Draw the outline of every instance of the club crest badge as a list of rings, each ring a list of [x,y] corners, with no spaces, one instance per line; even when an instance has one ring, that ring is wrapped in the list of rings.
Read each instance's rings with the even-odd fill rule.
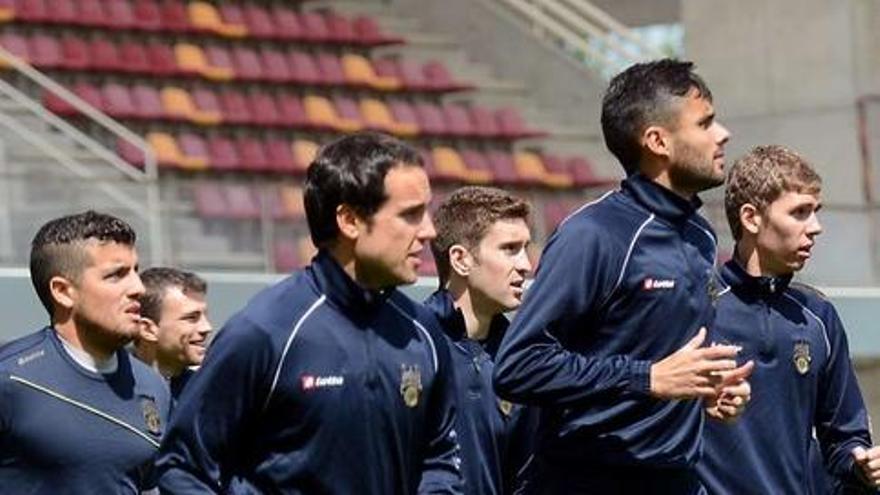
[[[143,397],[141,401],[142,411],[147,431],[153,435],[160,436],[162,432],[161,427],[161,420],[158,408],[154,398],[150,397]]]
[[[510,402],[505,400],[499,399],[498,404],[500,410],[505,417],[510,417],[513,409],[513,404]]]
[[[413,408],[418,405],[420,396],[422,390],[421,375],[420,370],[418,365],[407,366],[401,363],[401,372],[400,393],[407,407]]]
[[[799,341],[794,344],[793,361],[795,368],[800,375],[806,375],[809,371],[812,360],[809,343],[805,341]]]

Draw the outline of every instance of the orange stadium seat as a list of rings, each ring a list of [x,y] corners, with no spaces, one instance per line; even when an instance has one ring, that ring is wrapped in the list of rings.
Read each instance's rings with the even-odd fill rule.
[[[73,0],[45,0],[46,12],[46,21],[63,25],[76,24],[78,19],[78,11]]]
[[[133,0],[133,6],[134,28],[145,31],[158,31],[163,28],[159,6],[155,0]]]
[[[396,121],[390,109],[380,100],[373,98],[365,98],[360,101],[361,114],[365,123],[369,128],[392,133],[399,136],[406,137],[411,137],[417,135],[419,131],[418,127],[413,121],[407,122],[400,122]]]
[[[109,27],[120,30],[126,30],[137,27],[137,23],[132,6],[129,0],[104,0],[105,10]]]
[[[206,57],[205,53],[199,46],[189,43],[177,43],[174,47],[174,52],[177,65],[182,72],[192,74],[196,74],[214,80],[230,80],[235,76],[234,72],[230,67],[216,66],[211,64]]]
[[[269,13],[263,5],[251,3],[246,3],[243,8],[243,12],[245,23],[250,35],[256,38],[271,39],[277,36],[275,26]]]
[[[238,170],[241,166],[240,159],[235,146],[232,140],[226,137],[214,135],[208,138],[207,142],[210,161],[210,167],[215,170]]]
[[[482,184],[489,183],[493,178],[492,174],[484,170],[473,169],[469,169],[462,158],[456,150],[450,147],[441,146],[433,148],[432,155],[435,169],[441,174],[448,177],[470,183],[475,183]]]
[[[315,142],[302,139],[295,139],[292,145],[292,148],[295,161],[297,165],[303,173],[305,173],[309,165],[313,162],[317,155],[319,147]]]
[[[64,68],[71,70],[84,70],[91,66],[91,54],[87,43],[82,39],[78,37],[68,35],[61,39],[62,63]]]
[[[253,122],[253,116],[252,116],[246,99],[240,91],[226,89],[220,92],[219,97],[224,121],[233,124],[249,124]]]
[[[128,40],[121,43],[119,47],[120,60],[122,64],[121,68],[123,71],[136,74],[141,73],[150,73],[151,69],[146,50],[142,44],[136,41]]]
[[[350,120],[341,118],[337,113],[335,108],[331,102],[322,96],[312,95],[308,95],[303,100],[304,107],[307,115],[312,125],[319,128],[330,129],[345,132],[354,132],[362,129],[360,122]]]
[[[514,163],[517,173],[520,177],[540,182],[548,186],[556,188],[570,188],[574,183],[573,179],[569,174],[562,172],[553,172],[548,170],[545,166],[540,156],[535,153],[527,151],[518,151],[513,154]]]
[[[160,165],[194,170],[207,168],[208,162],[208,154],[203,140],[192,134],[182,135],[180,145],[172,135],[164,132],[149,132],[146,139],[156,154]],[[187,149],[185,154],[183,147],[185,144]]]
[[[343,55],[341,61],[345,77],[349,84],[369,86],[381,90],[395,90],[399,89],[401,85],[400,81],[393,77],[383,76],[379,76],[374,70],[370,62],[365,56],[349,53]]]
[[[0,23],[11,22],[15,17],[15,4],[14,0],[0,0]]]
[[[204,110],[197,107],[190,94],[185,89],[172,86],[162,88],[160,95],[165,112],[168,117],[175,119],[184,119],[200,125],[214,125],[219,124],[222,120],[222,115],[217,111]]]
[[[198,0],[190,1],[187,7],[188,20],[191,27],[198,31],[206,32],[210,32],[227,37],[240,38],[247,35],[247,28],[242,24],[229,24],[224,21],[215,7],[210,3]]]

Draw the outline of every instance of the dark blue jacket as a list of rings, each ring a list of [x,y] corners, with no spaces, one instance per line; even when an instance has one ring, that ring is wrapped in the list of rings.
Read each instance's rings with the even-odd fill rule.
[[[733,424],[709,422],[704,432],[704,457],[697,468],[709,492],[718,494],[817,493],[813,486],[821,486],[810,452],[814,430],[825,462],[833,477],[857,483],[851,451],[856,446],[870,447],[871,443],[866,409],[849,356],[847,340],[842,324],[832,304],[813,289],[789,283],[790,277],[752,277],[734,260],[724,266],[722,277],[726,285],[718,302],[716,322],[711,335],[712,339],[742,346],[741,358],[755,360],[756,367],[750,379],[752,390],[751,401],[741,417]]]
[[[0,350],[0,493],[5,494],[137,494],[157,486],[153,466],[169,412],[170,400],[166,385],[158,374],[123,350],[117,351],[118,367],[114,373],[102,374],[89,371],[75,362],[68,354],[54,328],[45,329],[9,343]]]
[[[700,200],[687,201],[638,174],[623,181],[621,188],[575,211],[558,228],[545,247],[535,280],[502,343],[496,360],[495,383],[497,394],[512,401],[542,406],[537,458],[547,464],[590,479],[596,473],[585,473],[586,465],[606,473],[602,466],[625,466],[631,477],[639,477],[638,468],[691,469],[699,456],[704,407],[699,400],[663,401],[650,397],[650,365],[679,349],[703,326],[709,327],[715,317],[711,297],[717,283],[714,267],[716,240],[710,225],[696,213]]]
[[[461,448],[462,472],[465,483],[465,493],[476,495],[488,495],[517,493],[524,489],[528,480],[527,473],[532,454],[538,410],[500,400],[493,391],[491,380],[498,345],[509,324],[507,318],[500,314],[493,319],[487,339],[481,342],[468,339],[463,313],[455,308],[452,297],[446,290],[440,290],[430,296],[424,303],[437,317],[451,344],[450,348],[456,376],[458,412],[456,430]]]
[[[232,485],[235,493],[350,493],[377,494],[460,493],[461,477],[458,469],[453,380],[448,347],[432,315],[394,288],[380,293],[367,291],[358,286],[327,253],[321,252],[308,268],[257,294],[219,333],[177,407],[158,462],[161,490],[175,494],[221,492]]]

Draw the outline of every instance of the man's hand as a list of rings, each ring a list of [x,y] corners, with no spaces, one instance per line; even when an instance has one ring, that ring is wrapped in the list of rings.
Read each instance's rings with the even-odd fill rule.
[[[654,397],[665,400],[698,398],[702,397],[714,399],[718,393],[716,386],[719,381],[717,373],[736,369],[736,361],[733,359],[739,351],[739,347],[728,345],[721,345],[706,347],[701,347],[705,340],[706,334],[706,327],[701,327],[697,335],[677,351],[652,365],[650,372],[650,391]]]
[[[863,480],[868,484],[875,487],[880,487],[880,446],[875,446],[868,449],[860,446],[852,449],[852,454]]]
[[[741,415],[750,399],[751,388],[749,382],[746,381],[754,369],[754,361],[749,361],[743,365],[731,371],[717,372],[716,376],[720,381],[716,387],[717,395],[713,398],[706,399],[706,413],[712,418],[726,422],[731,422]]]

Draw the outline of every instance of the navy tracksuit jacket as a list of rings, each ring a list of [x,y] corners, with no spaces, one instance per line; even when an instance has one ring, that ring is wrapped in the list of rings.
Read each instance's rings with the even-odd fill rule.
[[[448,291],[438,290],[425,301],[425,305],[435,314],[448,338],[456,376],[458,412],[456,430],[461,448],[462,472],[465,483],[465,493],[472,495],[494,495],[522,493],[527,484],[537,422],[537,410],[498,399],[492,387],[493,363],[498,346],[509,325],[507,318],[500,313],[493,319],[488,336],[483,342],[468,339],[463,314],[456,308]]]
[[[158,463],[161,490],[172,494],[204,493],[375,494],[460,493],[461,483],[456,435],[453,380],[449,350],[435,319],[425,308],[393,288],[381,293],[366,291],[356,284],[327,252],[320,252],[308,268],[257,294],[243,310],[229,320],[212,345],[200,370],[186,387],[162,446]]]
[[[816,462],[809,459],[814,429],[826,466],[834,479],[857,484],[851,452],[855,446],[871,446],[867,412],[849,356],[847,340],[842,324],[832,304],[812,289],[790,282],[790,277],[752,277],[734,260],[723,267],[722,276],[725,286],[718,302],[716,319],[711,338],[742,346],[741,359],[754,359],[756,367],[750,379],[752,390],[751,401],[741,417],[733,425],[710,421],[704,431],[704,455],[697,468],[710,494],[823,493],[823,472],[815,473]]]
[[[710,327],[715,315],[712,302],[718,283],[714,267],[717,241],[709,224],[696,213],[700,200],[687,201],[638,174],[623,181],[621,188],[574,212],[561,224],[545,246],[535,280],[503,341],[497,356],[494,382],[498,395],[509,400],[542,406],[536,457],[540,482],[546,493],[696,493],[700,487],[693,467],[699,457],[704,405],[698,400],[662,401],[650,397],[650,365],[672,353],[693,337],[701,326]]]

